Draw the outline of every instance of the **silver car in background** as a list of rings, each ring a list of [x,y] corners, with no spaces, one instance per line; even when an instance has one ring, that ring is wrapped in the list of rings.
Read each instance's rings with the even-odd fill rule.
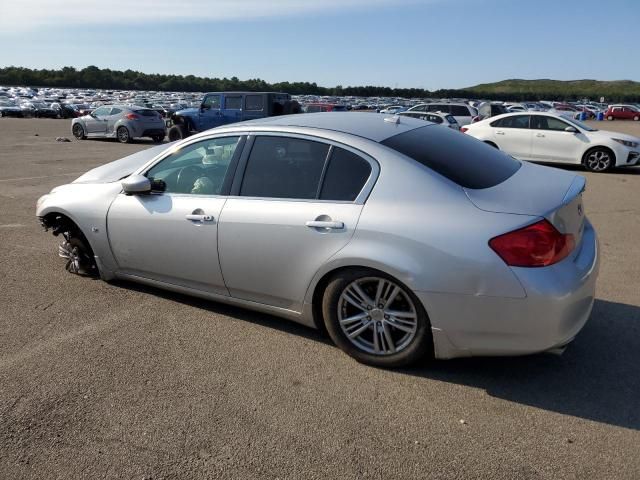
[[[99,274],[104,280],[125,279],[278,315],[312,327],[325,328],[337,346],[361,362],[384,367],[407,365],[425,356],[448,358],[473,355],[510,355],[562,350],[584,326],[592,309],[599,260],[596,233],[584,214],[582,195],[586,180],[574,173],[522,162],[463,134],[413,118],[365,113],[325,113],[275,117],[213,129],[168,146],[158,146],[91,170],[69,184],[57,187],[37,201],[37,214],[46,228],[64,236],[59,251],[71,273]]]
[[[93,110],[90,114],[72,119],[71,131],[76,139],[97,138],[115,138],[122,143],[130,143],[134,138],[149,137],[158,144],[165,139],[165,121],[159,113],[152,109],[134,106],[116,105],[105,105]]]

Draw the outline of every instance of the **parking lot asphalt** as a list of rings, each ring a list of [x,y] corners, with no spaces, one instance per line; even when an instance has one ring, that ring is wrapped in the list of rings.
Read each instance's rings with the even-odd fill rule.
[[[640,168],[586,176],[585,208],[600,237],[602,261],[595,306],[589,323],[562,356],[542,355],[514,358],[479,358],[432,362],[409,370],[387,371],[360,365],[333,346],[322,334],[277,318],[124,282],[107,283],[68,274],[56,254],[58,239],[43,231],[34,215],[36,199],[56,185],[69,182],[90,168],[152,145],[149,141],[126,145],[106,140],[55,142],[57,136],[69,136],[69,121],[0,119],[0,479],[134,478],[139,479],[239,478],[344,479],[368,478],[553,479],[640,479]],[[640,136],[640,124],[614,122],[597,124],[599,128],[620,129]]]

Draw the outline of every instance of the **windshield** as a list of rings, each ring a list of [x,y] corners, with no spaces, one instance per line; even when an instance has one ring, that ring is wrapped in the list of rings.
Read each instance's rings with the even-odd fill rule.
[[[597,129],[591,127],[577,120],[567,117],[563,117],[563,120],[567,121],[580,128],[587,131],[597,131]]]

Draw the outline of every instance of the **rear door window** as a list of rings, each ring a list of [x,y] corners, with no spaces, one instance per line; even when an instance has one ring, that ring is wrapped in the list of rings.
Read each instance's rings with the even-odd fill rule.
[[[326,144],[302,139],[278,136],[260,136],[255,139],[246,167],[240,190],[240,196],[274,198],[305,199],[316,199],[329,148]]]
[[[450,113],[455,116],[470,116],[470,113],[468,108],[464,106],[454,105],[453,106],[452,104]]]
[[[225,108],[228,109],[237,110],[241,110],[242,108],[242,96],[227,96],[225,99]]]
[[[501,183],[513,175],[521,166],[520,162],[492,147],[448,128],[435,128],[431,126],[426,126],[393,136],[380,143],[407,156],[463,187],[473,189],[480,189],[489,188]]]
[[[334,147],[326,169],[322,186],[319,198],[323,200],[346,201],[354,201],[366,183],[371,173],[371,166],[368,161],[353,153],[344,149],[338,147]]]
[[[527,129],[529,128],[530,119],[530,115],[517,115],[515,116],[505,117],[496,121],[491,123],[492,128],[493,127],[508,128]]]

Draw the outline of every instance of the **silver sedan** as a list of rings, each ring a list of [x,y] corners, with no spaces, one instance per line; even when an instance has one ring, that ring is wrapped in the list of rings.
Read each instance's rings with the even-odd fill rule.
[[[70,272],[98,276],[105,280],[120,278],[270,313],[316,328],[325,328],[337,346],[361,362],[384,367],[407,365],[425,356],[448,358],[473,355],[510,355],[562,350],[584,326],[592,309],[598,266],[597,234],[585,216],[582,200],[585,179],[577,174],[519,161],[470,137],[411,118],[364,113],[340,114],[324,113],[271,118],[210,130],[171,145],[158,146],[89,171],[70,184],[58,187],[38,200],[37,213],[45,227],[64,237],[58,250]]]

